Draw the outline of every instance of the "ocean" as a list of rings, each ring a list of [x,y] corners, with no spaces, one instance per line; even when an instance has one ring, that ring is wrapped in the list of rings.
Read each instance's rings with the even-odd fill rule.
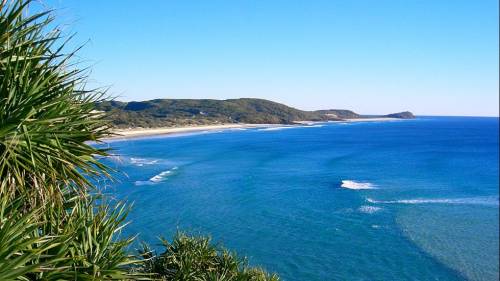
[[[213,240],[247,257],[251,265],[261,266],[288,281],[359,280],[498,280],[499,266],[499,119],[472,117],[421,117],[417,119],[385,122],[329,123],[288,127],[227,130],[111,141],[107,143],[115,155],[102,161],[117,169],[117,181],[105,189],[111,196],[134,203],[124,235],[139,234],[138,239],[156,245],[158,236],[171,238],[179,229],[194,234],[211,235]]]

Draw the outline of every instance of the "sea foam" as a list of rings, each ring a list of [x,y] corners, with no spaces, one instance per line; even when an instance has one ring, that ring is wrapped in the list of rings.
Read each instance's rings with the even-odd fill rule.
[[[307,128],[315,128],[324,127],[324,124],[310,124],[301,126],[300,125],[282,126],[268,127],[266,128],[258,129],[258,131],[276,131],[288,129]]]
[[[129,165],[129,164],[137,166],[151,165],[158,164],[160,160],[158,159],[143,158],[131,157],[120,155],[111,155],[106,158],[115,163]]]
[[[295,127],[292,126],[281,126],[277,127],[270,127],[259,129],[257,130],[260,131],[277,131],[287,129],[291,129]]]
[[[149,180],[145,181],[137,181],[136,180],[135,185],[150,185],[159,183],[164,181],[170,176],[174,174],[177,169],[178,171],[178,167],[174,167],[170,169],[163,171],[152,177]]]
[[[482,205],[499,206],[499,199],[495,197],[471,197],[469,198],[448,198],[426,199],[421,198],[417,199],[408,199],[383,201],[376,200],[369,198],[366,199],[366,201],[371,203],[378,204],[452,204],[475,205]]]
[[[149,179],[149,181],[157,183],[163,181],[166,177],[172,173],[172,171],[170,170],[165,170],[167,171],[162,171],[162,172],[156,175]]]
[[[138,166],[151,165],[156,164],[160,161],[156,159],[136,158],[132,158],[134,157],[130,158],[130,163],[135,165]]]
[[[349,189],[357,190],[366,189],[375,189],[375,185],[371,183],[367,182],[359,182],[351,180],[342,180],[342,182],[341,187]]]
[[[364,205],[360,207],[359,206],[358,211],[363,213],[372,214],[381,210],[382,208],[374,206]]]

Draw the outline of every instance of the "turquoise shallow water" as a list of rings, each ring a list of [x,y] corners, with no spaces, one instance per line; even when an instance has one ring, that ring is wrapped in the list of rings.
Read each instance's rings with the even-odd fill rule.
[[[285,280],[498,280],[499,214],[498,194],[499,182],[499,151],[498,118],[425,117],[414,120],[342,124],[336,123],[290,128],[237,130],[109,142],[117,155],[104,161],[120,170],[120,182],[109,187],[108,192],[120,199],[134,201],[134,208],[129,217],[132,222],[126,230],[126,234],[140,233],[140,238],[154,244],[158,235],[171,236],[179,229],[202,234],[210,234],[215,240],[249,257],[251,263],[278,273]],[[349,187],[363,187],[369,189],[350,189],[341,187],[343,179],[354,181]]]

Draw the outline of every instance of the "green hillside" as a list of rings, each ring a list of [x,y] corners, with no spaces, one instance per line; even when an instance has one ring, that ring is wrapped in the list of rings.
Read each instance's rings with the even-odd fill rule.
[[[330,118],[350,119],[360,118],[363,117],[363,116],[356,113],[350,110],[334,109],[330,109],[328,110],[322,110],[314,111],[317,113],[328,116]]]
[[[210,99],[158,99],[146,101],[135,102],[106,101],[97,103],[97,109],[108,113],[113,125],[118,128],[141,127],[149,128],[154,127],[167,127],[191,125],[202,125],[232,123],[269,124],[292,124],[297,121],[323,121],[359,118],[363,116],[349,110],[338,110],[334,109],[313,111],[304,111],[275,102],[262,99],[243,98],[239,99],[218,100]]]
[[[172,126],[230,123],[248,123],[257,124],[261,123],[278,124],[291,124],[295,121],[306,120],[318,121],[335,120],[339,119],[315,112],[299,110],[279,103],[261,99],[242,98],[242,99],[217,100],[207,99],[160,99],[138,102],[128,102],[128,103],[113,101],[100,102],[97,106],[98,110],[109,112],[114,125],[118,127],[149,127]]]
[[[385,117],[394,118],[407,119],[411,119],[415,118],[415,117],[412,112],[407,111],[403,111],[405,112],[394,113],[383,116]]]

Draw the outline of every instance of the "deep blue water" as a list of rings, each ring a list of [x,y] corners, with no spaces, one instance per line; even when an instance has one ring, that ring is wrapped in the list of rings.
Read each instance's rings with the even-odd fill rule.
[[[272,130],[250,129],[116,141],[109,144],[118,156],[105,161],[122,172],[119,183],[115,184],[107,191],[120,199],[126,199],[135,204],[125,234],[140,233],[140,239],[156,244],[158,235],[170,237],[179,229],[201,234],[210,234],[214,240],[248,257],[251,263],[278,273],[285,280],[497,280],[499,269],[499,151],[498,118],[428,117],[413,120],[340,124],[332,123],[314,126]],[[341,187],[342,180],[351,180],[372,188],[355,190]]]

